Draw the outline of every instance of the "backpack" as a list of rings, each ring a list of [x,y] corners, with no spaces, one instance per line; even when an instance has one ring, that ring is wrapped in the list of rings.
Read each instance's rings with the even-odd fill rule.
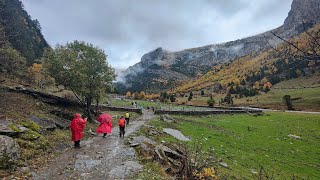
[[[120,127],[124,127],[125,125],[125,121],[122,117],[122,119],[120,119],[118,123]]]
[[[126,113],[125,116],[127,118],[129,118],[129,113]]]

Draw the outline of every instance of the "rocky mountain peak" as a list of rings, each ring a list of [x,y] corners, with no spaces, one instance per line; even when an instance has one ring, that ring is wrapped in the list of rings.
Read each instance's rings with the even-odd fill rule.
[[[263,51],[268,50],[270,47],[265,38],[266,38],[271,45],[275,46],[282,41],[274,36],[269,31],[257,35],[220,44],[215,44],[174,52],[169,52],[160,47],[142,56],[141,61],[127,70],[128,74],[126,76],[127,81],[132,84],[138,84],[135,89],[138,91],[147,87],[156,87],[157,91],[161,89],[168,89],[177,82],[178,83],[205,73],[209,71],[214,66],[220,64],[228,63],[238,58],[251,54],[258,54]],[[320,22],[320,0],[293,0],[290,11],[282,26],[272,30],[271,31],[283,38],[288,39],[300,34]],[[150,79],[141,81],[144,77],[148,77]]]
[[[303,23],[304,22],[312,25],[320,22],[320,0],[293,0],[289,14],[288,12],[288,17],[285,19],[283,27],[286,29],[291,29],[289,28],[297,27]]]

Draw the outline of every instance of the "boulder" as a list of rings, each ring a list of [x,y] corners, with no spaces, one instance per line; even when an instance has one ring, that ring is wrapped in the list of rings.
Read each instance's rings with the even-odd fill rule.
[[[114,167],[109,173],[109,178],[106,179],[126,179],[126,177],[131,176],[132,176],[132,174],[139,172],[143,170],[143,166],[136,162],[132,161],[127,161],[122,164],[122,165]]]
[[[290,134],[287,136],[294,139],[303,139],[301,137],[296,135]]]
[[[129,141],[131,147],[133,147],[141,145],[142,143],[145,144],[155,145],[156,143],[156,142],[144,136],[136,136],[138,137],[133,137],[131,141]]]
[[[50,113],[55,115],[64,119],[72,121],[71,120],[73,119],[74,115],[74,114],[64,111],[66,110],[61,110],[58,109],[50,111]]]
[[[52,119],[52,120],[58,128],[63,129],[65,129],[69,127],[70,125],[70,121],[63,119]]]
[[[13,167],[16,165],[20,157],[20,149],[19,145],[15,142],[13,138],[6,136],[0,135],[0,169],[12,168]]]
[[[163,121],[170,123],[175,122],[177,121],[169,115],[167,114],[163,114],[165,115],[160,115],[160,120]]]
[[[35,123],[39,125],[42,129],[47,130],[53,130],[57,128],[57,127],[54,121],[47,119],[43,119],[35,116],[31,116],[30,119]]]
[[[15,124],[11,121],[4,120],[0,120],[0,135],[4,135],[12,137],[19,135],[19,134],[24,132],[29,129],[27,129],[27,128],[17,124]]]
[[[171,135],[177,139],[181,140],[182,141],[187,141],[191,140],[189,139],[183,135],[180,131],[174,129],[168,128],[164,128],[163,131],[164,132],[170,135]]]
[[[219,165],[223,167],[228,168],[229,167],[227,163],[222,162],[218,162]]]

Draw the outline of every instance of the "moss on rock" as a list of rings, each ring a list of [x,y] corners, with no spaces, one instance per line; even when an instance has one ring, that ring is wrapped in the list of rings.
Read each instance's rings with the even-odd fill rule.
[[[25,127],[32,130],[33,131],[40,131],[40,126],[37,124],[31,121],[21,121],[20,124]]]
[[[16,132],[20,132],[20,129],[15,126],[16,125],[12,123],[12,124],[9,125],[10,129]]]

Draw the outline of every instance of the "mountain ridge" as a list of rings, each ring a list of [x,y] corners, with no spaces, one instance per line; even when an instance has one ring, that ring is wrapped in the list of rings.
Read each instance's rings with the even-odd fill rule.
[[[236,59],[252,53],[258,53],[270,49],[269,44],[273,46],[278,44],[282,41],[269,32],[273,32],[286,39],[293,37],[307,30],[315,24],[320,22],[320,1],[314,0],[293,0],[289,13],[282,26],[266,32],[257,35],[218,44],[212,44],[200,47],[192,48],[174,52],[170,52],[160,47],[143,55],[140,62],[130,67],[126,71],[126,84],[129,90],[134,91],[148,90],[152,92],[158,92],[162,90],[167,90],[184,81],[194,78],[207,72],[215,65],[224,64],[228,63]],[[165,74],[165,76],[161,76],[161,74]]]

